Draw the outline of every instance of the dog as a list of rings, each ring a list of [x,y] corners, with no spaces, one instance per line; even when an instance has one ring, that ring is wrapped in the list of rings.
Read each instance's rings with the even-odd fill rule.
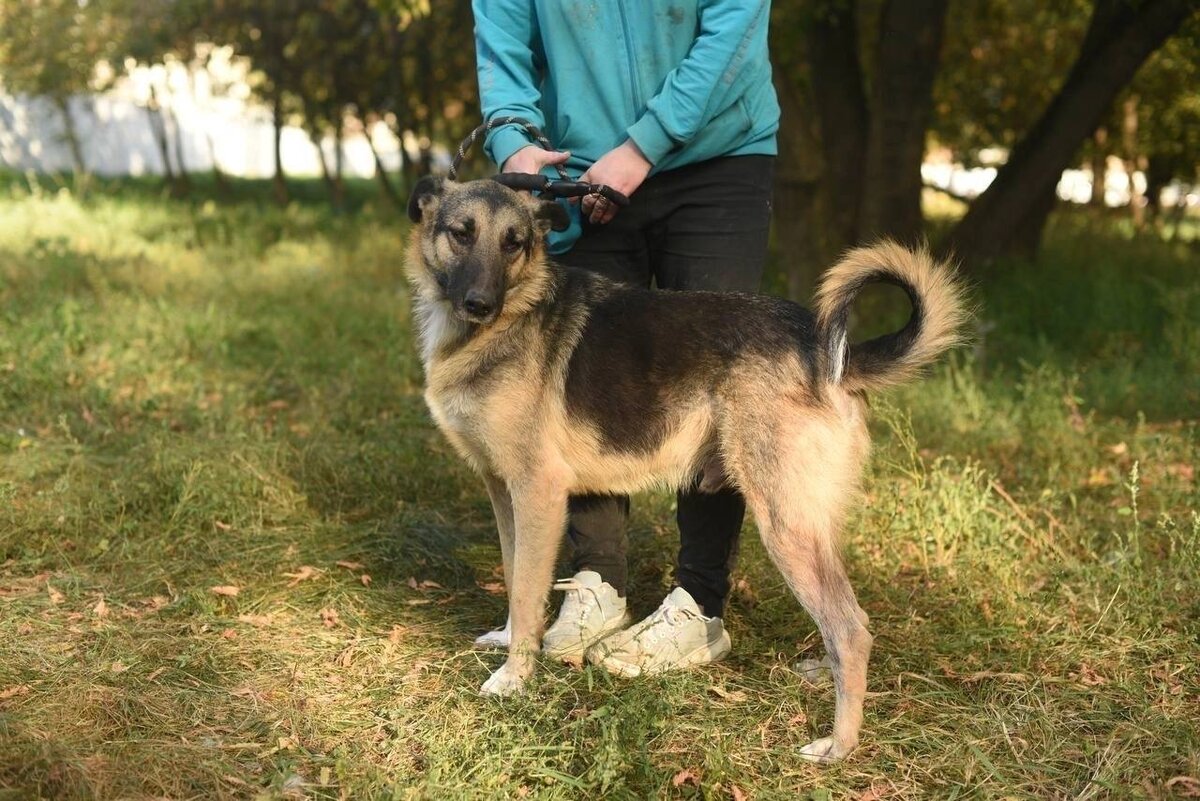
[[[655,486],[731,485],[743,493],[770,557],[820,630],[835,682],[836,698],[833,733],[804,746],[801,756],[822,763],[844,758],[858,743],[872,638],[839,556],[837,534],[868,454],[865,393],[914,379],[939,354],[956,343],[965,315],[962,289],[949,268],[925,254],[887,243],[851,251],[822,277],[813,312],[781,299],[761,295],[647,290],[620,285],[593,273],[556,264],[547,257],[544,236],[569,224],[564,207],[485,179],[461,183],[430,177],[418,181],[407,208],[413,227],[406,263],[426,380],[425,399],[436,423],[460,456],[483,478],[497,519],[512,631],[506,660],[481,686],[484,694],[505,695],[520,692],[535,669],[557,554],[566,528],[568,495],[592,493],[629,494]],[[902,330],[863,343],[847,344],[849,305],[863,286],[874,281],[899,285],[914,308]]]

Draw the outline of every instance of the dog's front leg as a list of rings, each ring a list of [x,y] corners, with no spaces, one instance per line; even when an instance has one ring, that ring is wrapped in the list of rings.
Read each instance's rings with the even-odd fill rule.
[[[508,660],[482,685],[481,691],[486,694],[507,695],[521,691],[526,681],[534,671],[543,633],[546,600],[551,587],[555,562],[566,525],[567,495],[566,489],[554,482],[533,480],[511,488],[516,536],[512,564],[512,577],[508,588],[510,604],[511,637]]]
[[[486,473],[484,479],[492,504],[499,536],[505,586],[507,592],[511,593],[513,585],[513,555],[515,544],[515,527],[512,500],[506,483],[494,474]],[[481,648],[494,648],[507,649],[511,643],[511,615],[503,628],[485,633],[475,640],[475,646]]]

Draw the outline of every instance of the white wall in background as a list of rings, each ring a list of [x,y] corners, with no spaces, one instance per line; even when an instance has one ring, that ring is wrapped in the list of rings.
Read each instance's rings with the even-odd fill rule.
[[[158,89],[160,100],[171,108],[166,122],[173,154],[175,145],[174,125],[178,124],[185,167],[192,172],[209,171],[214,159],[225,173],[246,177],[268,177],[273,174],[273,131],[269,110],[252,100],[242,67],[227,59],[216,59],[211,70],[190,72],[180,64],[138,69],[106,93],[75,96],[70,102],[85,160],[90,170],[106,176],[158,174],[165,172],[145,107],[152,82]],[[45,172],[70,171],[72,164],[61,113],[48,99],[6,94],[0,88],[0,165],[13,169]],[[283,131],[281,152],[285,173],[300,176],[319,176],[320,167],[313,143],[303,130],[288,125]],[[372,177],[376,168],[365,138],[360,133],[347,136],[343,143],[343,171],[349,176]],[[386,169],[399,169],[400,143],[381,122],[371,132]],[[331,137],[321,144],[332,167],[334,145]]]

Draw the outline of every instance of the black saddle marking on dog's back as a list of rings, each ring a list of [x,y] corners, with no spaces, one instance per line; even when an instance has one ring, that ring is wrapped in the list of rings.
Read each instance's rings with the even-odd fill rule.
[[[739,356],[750,353],[773,359],[800,353],[812,376],[816,357],[813,314],[788,301],[761,295],[655,291],[611,285],[608,292],[588,305],[588,318],[568,365],[565,391],[568,414],[596,425],[605,446],[617,452],[647,452],[656,449],[666,435],[672,412],[690,396],[713,390],[726,376],[729,368]]]

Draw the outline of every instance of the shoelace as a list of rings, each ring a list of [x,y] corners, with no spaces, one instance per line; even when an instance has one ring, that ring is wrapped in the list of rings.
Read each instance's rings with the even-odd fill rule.
[[[581,622],[591,607],[599,602],[594,593],[590,593],[585,598],[584,589],[591,589],[582,585],[574,578],[558,580],[553,586],[553,590],[567,592],[560,614],[560,619],[569,620],[573,619]]]
[[[667,604],[663,604],[655,612],[648,621],[647,625],[638,636],[640,638],[644,636],[649,643],[656,643],[665,637],[670,628],[656,626],[659,621],[664,621],[672,628],[677,625],[699,617],[696,613],[688,609]]]

